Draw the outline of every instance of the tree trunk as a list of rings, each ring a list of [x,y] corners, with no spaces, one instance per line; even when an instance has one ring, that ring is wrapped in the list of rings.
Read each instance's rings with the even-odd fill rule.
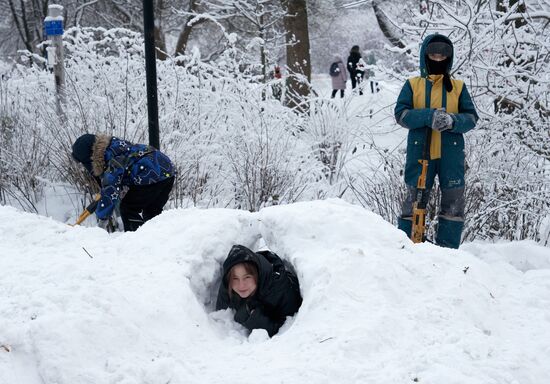
[[[286,84],[287,87],[285,104],[290,107],[302,112],[306,112],[308,108],[305,102],[305,98],[310,95],[311,68],[307,10],[306,0],[282,0],[282,4],[286,11],[286,15],[284,19],[286,34],[287,75]]]
[[[400,48],[405,48],[405,45],[397,35],[391,28],[391,24],[383,10],[379,6],[376,0],[372,2],[373,10],[378,23],[380,29],[384,35],[390,42],[393,45]]]
[[[165,40],[165,36],[160,25],[155,25],[154,31],[154,35],[156,51],[156,55],[157,59],[162,60],[166,60],[167,57]]]
[[[163,0],[157,0],[156,3],[155,17],[154,36],[156,52],[156,58],[160,60],[166,60],[167,57],[166,50],[165,36],[162,28],[163,12],[164,7],[163,6]]]
[[[188,15],[185,19],[185,22],[181,31],[178,38],[175,50],[175,55],[184,55],[185,53],[189,38],[191,34],[193,26],[203,22],[204,20],[202,19],[193,25],[189,25],[189,21],[191,21],[193,17]],[[197,0],[190,0],[188,10],[189,13],[194,13],[197,9]]]
[[[28,25],[27,26],[27,21],[25,13],[25,6],[23,2],[21,2],[21,15],[19,15],[16,9],[15,5],[12,0],[9,0],[8,2],[13,19],[20,36],[21,40],[24,44],[27,50],[34,53],[34,48],[31,42]]]
[[[188,21],[189,22],[191,18],[187,17],[184,24],[183,28],[178,37],[178,39],[175,50],[175,55],[181,55],[185,54],[186,49],[189,38],[192,30],[192,26],[188,25]]]

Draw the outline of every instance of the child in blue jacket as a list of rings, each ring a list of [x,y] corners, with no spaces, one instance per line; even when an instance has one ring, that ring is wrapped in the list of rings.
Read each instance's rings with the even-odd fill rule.
[[[405,180],[408,190],[408,194],[402,208],[402,213],[398,220],[398,227],[410,237],[412,228],[412,211],[417,191],[417,183],[422,167],[418,160],[422,159],[427,135],[431,135],[427,178],[426,183],[427,197],[437,174],[441,190],[441,208],[438,214],[438,226],[435,242],[442,247],[459,248],[464,222],[465,159],[463,134],[474,128],[478,119],[472,100],[463,81],[450,78],[450,72],[453,61],[454,51],[452,43],[446,36],[435,34],[426,37],[420,49],[420,76],[408,79],[401,90],[395,109],[395,116],[397,123],[408,129],[407,154],[405,169]]]
[[[142,144],[133,144],[122,139],[106,135],[84,134],[77,139],[72,147],[72,157],[83,165],[101,184],[101,196],[95,212],[100,224],[107,222],[117,204],[120,204],[120,211],[125,231],[135,231],[145,222],[161,213],[174,183],[175,167],[167,156],[153,147]]]

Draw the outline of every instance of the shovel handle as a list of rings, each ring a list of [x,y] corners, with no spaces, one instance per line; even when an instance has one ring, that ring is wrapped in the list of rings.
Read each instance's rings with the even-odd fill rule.
[[[92,214],[94,213],[97,208],[97,206],[102,195],[98,194],[94,196],[94,200],[89,204],[78,218],[76,222],[72,226],[80,225],[80,224]]]

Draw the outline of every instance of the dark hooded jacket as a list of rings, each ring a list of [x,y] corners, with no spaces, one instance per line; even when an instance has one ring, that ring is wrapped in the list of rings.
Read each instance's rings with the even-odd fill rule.
[[[357,65],[358,67],[358,63],[361,58],[361,54],[357,51],[351,51],[348,57],[347,62],[347,68],[349,72],[351,77],[356,77],[358,73],[359,74],[363,74],[363,71],[358,70]]]
[[[292,316],[297,312],[302,302],[298,280],[295,274],[286,268],[282,260],[275,254],[269,251],[261,251],[256,253],[241,245],[234,245],[230,251],[228,256],[223,265],[223,278],[219,290],[216,305],[216,311],[229,308],[239,311],[246,310],[246,317],[234,318],[249,330],[258,329],[265,329],[271,337],[276,334],[285,321],[287,316]],[[235,291],[229,298],[228,289],[228,273],[233,266],[245,262],[250,262],[257,266],[258,274],[258,279],[256,291],[250,298],[242,299]]]

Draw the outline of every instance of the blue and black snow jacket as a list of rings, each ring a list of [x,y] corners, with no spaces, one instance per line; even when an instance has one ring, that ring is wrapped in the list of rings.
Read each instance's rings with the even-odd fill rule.
[[[92,174],[101,180],[101,196],[95,215],[100,219],[107,219],[112,213],[119,200],[124,187],[139,186],[154,184],[175,176],[175,167],[167,156],[153,147],[142,144],[133,144],[125,140],[105,135],[97,135],[92,151]]]

